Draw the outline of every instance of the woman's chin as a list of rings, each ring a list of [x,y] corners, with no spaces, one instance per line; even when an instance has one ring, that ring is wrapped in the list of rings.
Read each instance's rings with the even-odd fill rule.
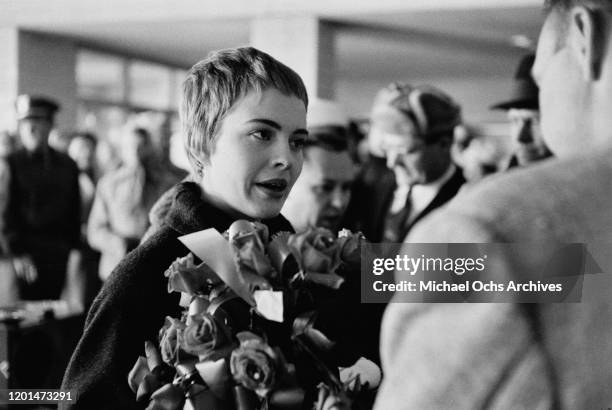
[[[278,201],[274,201],[273,203],[268,203],[271,201],[265,201],[267,202],[254,204],[249,208],[251,208],[249,214],[252,218],[257,219],[268,219],[273,218],[279,215],[283,205],[284,201],[278,203]]]

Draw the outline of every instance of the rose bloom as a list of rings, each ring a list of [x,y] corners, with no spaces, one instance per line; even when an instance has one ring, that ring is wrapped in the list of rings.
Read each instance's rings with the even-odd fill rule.
[[[173,365],[178,361],[178,335],[185,327],[184,323],[177,319],[167,316],[165,322],[164,327],[160,330],[159,337],[159,342],[162,358],[167,364]]]
[[[208,294],[211,288],[222,282],[214,271],[204,263],[195,266],[193,253],[190,253],[186,256],[178,259],[174,261],[164,274],[168,279],[168,292],[183,292],[192,295],[197,295]]]
[[[268,228],[261,223],[242,220],[237,220],[229,227],[229,236],[238,270],[242,273],[249,273],[268,278],[278,276],[272,265],[266,253],[266,245],[269,239],[269,235]]]
[[[232,352],[230,362],[230,368],[232,375],[236,381],[248,389],[253,391],[261,397],[266,397],[272,390],[280,379],[281,360],[278,354],[266,343],[260,337],[248,332],[243,332],[237,335],[240,341],[240,346]]]
[[[207,313],[203,313],[191,317],[191,323],[182,330],[179,334],[178,340],[181,348],[186,352],[201,357],[205,357],[212,353],[214,349],[220,346],[223,341],[223,334],[213,316]]]
[[[246,242],[257,242],[257,245],[263,249],[265,244],[269,241],[269,231],[266,225],[259,222],[254,222],[243,220],[237,220],[232,224],[228,230],[230,241],[237,246],[240,247]]]
[[[340,248],[340,259],[349,266],[359,268],[361,261],[361,245],[367,241],[361,232],[353,233],[350,230],[344,229],[338,233],[338,241]]]
[[[303,272],[324,273],[332,273],[336,270],[340,263],[340,250],[334,234],[329,230],[322,228],[312,228],[303,232],[292,235],[289,239],[288,243],[297,261],[298,265]]]

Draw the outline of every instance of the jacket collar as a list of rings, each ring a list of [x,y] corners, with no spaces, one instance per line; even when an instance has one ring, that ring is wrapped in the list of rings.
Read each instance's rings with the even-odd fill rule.
[[[223,233],[236,220],[223,211],[203,200],[200,186],[193,182],[184,182],[176,185],[176,192],[171,207],[164,222],[173,229],[183,235],[209,228],[214,228]],[[277,215],[279,216],[269,219],[261,221],[268,226],[271,234],[283,231],[288,231],[293,232],[293,228],[290,224],[282,215]]]

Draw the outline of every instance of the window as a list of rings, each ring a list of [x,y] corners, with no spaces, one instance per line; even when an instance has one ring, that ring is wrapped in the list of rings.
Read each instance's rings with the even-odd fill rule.
[[[77,54],[76,73],[78,92],[79,97],[91,100],[114,102],[122,102],[124,98],[125,85],[123,77],[124,61],[120,58],[114,56],[86,51],[82,51]]]
[[[172,71],[168,68],[160,65],[137,61],[133,61],[129,66],[129,98],[128,98],[130,106],[140,107],[148,109],[167,110],[171,109],[171,102],[173,83],[172,78]]]
[[[122,56],[82,49],[78,52],[76,69],[78,101],[77,128],[92,132],[101,140],[108,142],[111,147],[117,145],[121,136],[122,127],[128,122],[147,128],[155,138],[169,138],[171,133],[177,129],[178,109],[182,85],[187,71],[178,68]],[[164,146],[158,140],[156,146]]]

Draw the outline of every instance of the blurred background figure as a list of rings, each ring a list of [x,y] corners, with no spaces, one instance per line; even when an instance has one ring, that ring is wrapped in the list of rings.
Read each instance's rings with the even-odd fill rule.
[[[93,134],[86,132],[75,132],[71,134],[71,139],[67,149],[68,154],[75,162],[79,170],[79,182],[81,190],[81,196],[83,215],[82,213],[83,222],[86,223],[93,201],[97,179],[96,153],[97,139]]]
[[[117,149],[107,140],[102,139],[98,141],[96,146],[95,157],[95,161],[97,165],[98,169],[98,174],[100,177],[119,168],[121,164],[121,161],[117,152]]]
[[[151,140],[153,153],[156,158],[156,162],[160,171],[166,173],[169,178],[173,179],[178,183],[188,175],[190,168],[187,161],[186,168],[178,167],[171,157],[173,130],[170,118],[164,114],[153,111],[145,111],[129,116],[128,123],[138,128],[143,128],[149,133]],[[185,156],[183,143],[179,135],[180,148]]]
[[[8,186],[10,179],[8,162],[6,160],[9,155],[17,149],[17,138],[7,131],[0,131],[0,214],[4,214],[8,203]],[[12,260],[8,254],[8,244],[2,243],[0,246],[0,306],[11,304],[17,297],[16,283],[12,264]],[[3,224],[5,218],[0,218],[0,224]],[[0,240],[5,240],[4,235],[0,235]],[[3,226],[0,226],[0,232],[4,230]]]
[[[286,217],[297,232],[313,227],[327,228],[336,234],[343,227],[342,222],[351,197],[351,189],[358,170],[356,163],[356,145],[352,139],[349,120],[343,107],[333,101],[318,98],[309,102],[307,121],[309,136],[304,149],[304,161],[301,173],[290,192],[281,212]],[[348,281],[341,291],[335,295],[332,303],[321,309],[346,309],[346,313],[343,317],[343,324],[351,323],[350,329],[359,329],[359,340],[341,340],[337,342],[344,347],[333,354],[341,355],[357,354],[360,359],[345,372],[353,376],[358,374],[362,381],[378,377],[380,371],[377,364],[379,307],[367,304],[361,305],[359,280]],[[328,326],[337,328],[339,324],[329,322]],[[367,366],[361,365],[368,362]]]
[[[342,223],[342,227],[356,231],[361,231],[370,241],[375,242],[380,240],[383,231],[371,219],[371,212],[382,212],[380,208],[385,205],[376,199],[381,186],[392,186],[395,182],[395,177],[393,171],[387,167],[387,161],[383,148],[384,141],[382,133],[371,132],[371,123],[366,130],[366,135],[359,145],[358,150],[361,161],[360,168],[352,187],[352,194]]]
[[[481,129],[481,127],[464,124],[455,128],[454,143],[452,149],[452,156],[453,160],[462,170],[465,178],[468,182],[473,183],[479,181],[489,175],[502,171],[507,168],[508,162],[508,148],[506,143],[507,135],[499,136],[488,135],[486,130]]]
[[[369,140],[375,142],[386,158],[386,165],[392,172],[393,179],[386,173],[379,171],[379,178],[371,189],[361,189],[355,204],[361,211],[351,214],[359,216],[353,228],[360,229],[371,242],[401,242],[413,225],[434,209],[444,204],[454,196],[465,181],[459,168],[451,160],[451,149],[455,127],[461,123],[461,109],[449,96],[437,89],[427,86],[413,86],[401,83],[393,83],[379,92],[374,102],[371,117]]]
[[[7,161],[8,156],[14,152],[17,148],[17,138],[7,131],[0,131],[0,214],[5,211],[8,199],[9,168]]]
[[[188,173],[190,172],[190,166],[188,158],[185,149],[183,141],[183,135],[179,132],[175,132],[170,136],[169,143],[169,158],[172,164],[183,170]]]
[[[68,273],[69,277],[67,292],[64,297],[71,305],[86,311],[100,288],[101,283],[98,276],[98,267],[100,259],[100,253],[92,248],[87,241],[87,225],[94,199],[97,180],[96,150],[97,138],[89,132],[72,132],[70,136],[70,142],[68,146],[68,154],[76,163],[79,170],[79,183],[81,198],[81,233],[79,249],[71,254]]]
[[[167,121],[166,120],[156,135],[155,147],[157,151],[157,155],[159,159],[159,165],[163,172],[167,173],[169,178],[174,180],[177,183],[183,180],[189,173],[187,170],[175,165],[171,158],[171,147],[173,134],[171,132]],[[181,147],[184,149],[181,141]]]
[[[121,167],[105,175],[100,179],[88,223],[87,237],[91,247],[102,253],[99,268],[100,279],[105,280],[122,257],[137,246],[149,225],[148,213],[155,202],[175,181],[157,167],[149,133],[145,129],[126,126],[122,135],[120,152],[122,163]]]
[[[538,95],[538,88],[531,76],[531,72],[535,58],[535,54],[528,54],[522,58],[516,72],[511,92],[508,100],[496,104],[490,108],[505,110],[511,125],[511,136],[514,143],[514,154],[510,161],[509,167],[523,166],[547,158],[552,155],[544,141],[540,126],[540,117]]]
[[[54,116],[60,106],[49,98],[20,95],[16,102],[19,135],[23,148],[8,155],[9,178],[8,185],[2,188],[9,194],[6,210],[3,214],[2,233],[2,243],[6,246],[5,253],[11,256],[19,291],[19,298],[26,300],[59,299],[65,283],[68,258],[70,251],[78,246],[80,227],[80,199],[77,166],[68,156],[48,146],[48,138],[54,123]]]
[[[68,148],[71,141],[72,136],[69,132],[64,132],[54,128],[50,133],[48,141],[49,146],[60,152],[64,153],[68,153]]]
[[[16,137],[8,131],[0,131],[0,158],[6,158],[13,152],[18,148],[18,142]]]
[[[336,232],[342,227],[340,225],[351,196],[351,188],[357,169],[349,150],[348,118],[344,111],[337,103],[328,100],[316,99],[309,104],[307,122],[309,137],[304,150],[304,161],[302,171],[291,191],[282,209],[282,214],[289,220],[296,231],[301,231],[311,227],[323,227]]]

